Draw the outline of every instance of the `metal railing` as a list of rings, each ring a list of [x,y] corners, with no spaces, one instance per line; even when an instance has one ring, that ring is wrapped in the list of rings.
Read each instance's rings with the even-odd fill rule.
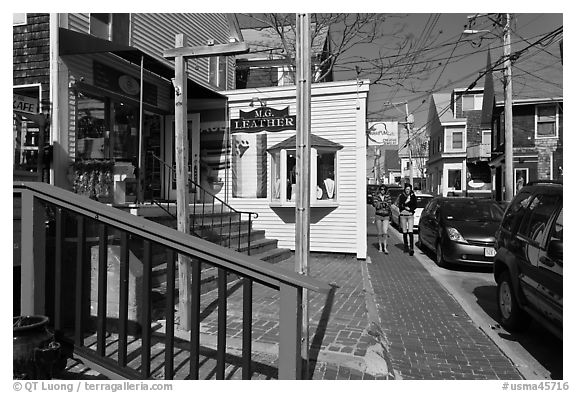
[[[191,222],[191,233],[195,235],[209,240],[217,244],[232,248],[233,227],[238,225],[238,242],[236,246],[237,251],[241,251],[241,233],[243,226],[242,218],[247,217],[247,252],[250,256],[251,248],[251,242],[252,220],[258,218],[258,214],[254,212],[241,211],[234,208],[217,196],[209,192],[192,179],[188,178],[190,190],[194,197],[190,204]],[[168,179],[171,184],[175,172],[174,168],[152,152],[146,153],[152,160],[153,165],[157,163],[168,170]],[[160,206],[174,218],[176,217],[170,213],[170,201],[167,201],[167,208],[163,208],[160,202],[153,200],[156,205]],[[218,201],[220,205],[219,212],[217,212],[215,206]],[[209,212],[205,210],[211,205]],[[216,224],[219,230],[214,230]],[[227,231],[224,230],[227,224]]]
[[[178,253],[191,259],[191,328],[189,345],[189,378],[198,379],[201,365],[200,324],[203,311],[200,302],[201,266],[208,264],[218,269],[218,336],[216,350],[216,378],[225,379],[226,354],[227,275],[232,273],[240,276],[243,289],[242,379],[251,379],[252,285],[256,282],[279,291],[279,346],[278,379],[298,379],[302,377],[301,341],[302,317],[302,290],[306,289],[327,294],[331,288],[327,283],[269,264],[263,264],[257,259],[180,232],[165,226],[108,206],[48,184],[15,182],[13,186],[15,205],[21,204],[21,287],[20,306],[22,315],[50,314],[57,339],[73,350],[75,356],[86,360],[92,368],[114,378],[147,379],[153,377],[151,369],[154,360],[153,370],[161,369],[164,379],[173,379],[175,375],[175,335],[176,263]],[[157,336],[152,343],[152,283],[153,267],[159,260],[166,264],[165,329],[163,346],[164,356],[156,348],[152,355],[151,346],[157,345]],[[140,333],[128,335],[133,318],[129,318],[129,301],[139,296],[141,310],[136,318]],[[141,267],[141,286],[135,285],[131,274],[136,264]],[[117,330],[117,338],[111,343],[112,324]],[[138,365],[134,365],[134,345],[140,359]],[[118,276],[112,275],[114,262],[118,264]],[[47,225],[49,215],[55,225]],[[117,258],[109,258],[110,253],[116,253]]]

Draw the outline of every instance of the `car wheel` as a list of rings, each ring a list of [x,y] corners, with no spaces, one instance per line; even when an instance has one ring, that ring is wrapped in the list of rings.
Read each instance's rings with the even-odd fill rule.
[[[503,327],[511,331],[518,331],[526,329],[530,321],[530,316],[519,307],[512,285],[509,272],[505,271],[499,275],[498,279],[497,296],[498,309],[500,316],[500,320]]]
[[[416,246],[422,250],[423,252],[425,248],[425,246],[421,239],[420,234],[418,234],[418,240],[416,242]]]
[[[436,263],[438,266],[446,268],[449,264],[445,261],[443,254],[441,244],[439,240],[436,244],[436,251],[435,249],[436,255]]]

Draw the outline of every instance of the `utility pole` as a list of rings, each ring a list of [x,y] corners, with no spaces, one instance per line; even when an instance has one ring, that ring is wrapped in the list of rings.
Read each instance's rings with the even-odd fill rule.
[[[296,34],[297,38],[296,63],[297,72],[296,89],[297,118],[296,141],[296,181],[297,187],[295,240],[296,246],[295,255],[296,271],[302,275],[309,275],[308,260],[309,255],[310,215],[310,139],[311,117],[311,54],[310,25],[309,14],[296,14]],[[302,351],[304,378],[308,379],[309,342],[308,305],[308,289],[302,289]]]
[[[406,119],[407,141],[407,146],[409,154],[409,182],[412,187],[414,187],[413,180],[413,163],[412,159],[411,138],[411,128],[413,121],[413,116],[409,112],[408,106],[408,102],[406,100],[405,105]]]
[[[513,179],[514,175],[513,162],[513,131],[512,108],[512,77],[511,56],[510,31],[511,17],[508,12],[506,15],[506,23],[504,29],[504,56],[505,60],[504,64],[505,68],[504,73],[505,105],[505,177],[505,199],[508,203],[512,200],[514,193],[514,186]]]

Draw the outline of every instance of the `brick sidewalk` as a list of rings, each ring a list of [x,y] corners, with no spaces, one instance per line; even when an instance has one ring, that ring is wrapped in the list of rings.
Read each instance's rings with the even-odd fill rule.
[[[369,333],[369,320],[366,305],[361,263],[354,256],[321,254],[312,254],[310,258],[310,275],[334,284],[335,288],[328,296],[309,292],[309,327],[310,357],[312,365],[311,379],[388,379],[386,364],[382,358],[379,365],[377,353],[379,341]],[[253,328],[254,352],[277,354],[278,332],[278,292],[258,284],[253,285]],[[242,295],[241,286],[232,284],[229,288],[227,323],[227,344],[234,348],[241,348],[242,326]],[[217,313],[213,312],[205,316],[201,323],[201,332],[205,335],[217,335]],[[217,292],[213,291],[202,296],[201,307],[212,304],[216,301]],[[293,257],[278,264],[285,269],[294,269],[294,261]]]
[[[368,242],[369,247],[368,254],[372,263],[368,265],[370,280],[374,289],[382,329],[384,333],[389,357],[394,373],[402,379],[521,379],[521,376],[511,362],[487,336],[476,326],[458,303],[427,271],[416,258],[404,253],[401,238],[390,229],[390,255],[380,254],[372,243],[376,241],[376,237],[369,237]],[[420,250],[416,249],[416,254],[421,254]]]

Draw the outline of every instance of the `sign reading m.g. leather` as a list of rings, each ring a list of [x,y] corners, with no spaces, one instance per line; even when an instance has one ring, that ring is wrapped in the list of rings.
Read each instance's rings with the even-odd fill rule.
[[[274,132],[286,130],[296,130],[296,115],[289,115],[289,108],[287,107],[281,110],[267,107],[261,107],[247,112],[240,110],[240,119],[231,119],[230,124],[231,132],[248,132],[246,133],[264,131]]]

